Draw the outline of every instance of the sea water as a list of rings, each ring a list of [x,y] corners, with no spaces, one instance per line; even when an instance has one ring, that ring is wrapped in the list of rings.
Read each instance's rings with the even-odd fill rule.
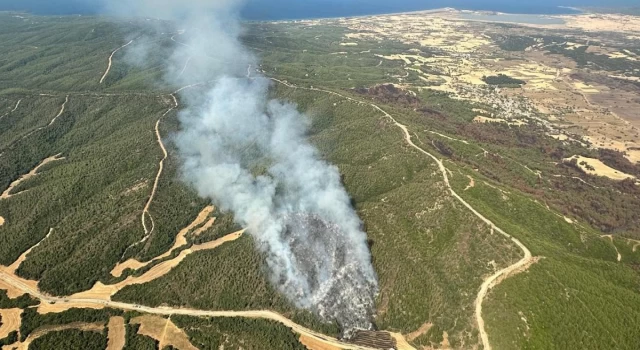
[[[568,14],[577,12],[566,6],[630,6],[636,4],[638,0],[543,0],[529,1],[507,0],[238,0],[246,3],[242,12],[243,18],[251,20],[270,20],[339,17],[391,13],[425,10],[449,7],[460,9],[483,11],[491,11],[515,14]],[[0,11],[23,11],[41,15],[98,14],[103,10],[104,4],[114,0],[0,0]]]

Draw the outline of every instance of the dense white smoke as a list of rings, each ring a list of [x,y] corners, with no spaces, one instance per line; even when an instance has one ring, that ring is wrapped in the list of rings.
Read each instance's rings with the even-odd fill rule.
[[[255,58],[239,43],[240,27],[234,15],[238,5],[237,1],[203,0],[162,1],[139,0],[125,2],[111,1],[112,8],[131,10],[133,14],[175,20],[185,29],[174,37],[176,49],[171,58],[166,78],[173,85],[185,85],[196,82],[211,81],[213,86],[210,90],[184,89],[180,97],[187,104],[180,112],[181,130],[175,139],[183,161],[182,176],[204,197],[209,198],[222,209],[232,211],[238,223],[246,227],[266,257],[272,283],[298,307],[311,310],[327,321],[337,320],[346,331],[356,328],[370,329],[377,287],[376,276],[371,264],[365,233],[361,229],[361,223],[341,182],[338,169],[324,161],[305,137],[308,121],[292,104],[267,98],[271,80],[258,76],[247,77],[249,67],[255,67]]]

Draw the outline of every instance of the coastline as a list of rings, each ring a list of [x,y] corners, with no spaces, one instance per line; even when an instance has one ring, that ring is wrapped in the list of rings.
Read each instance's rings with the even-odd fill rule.
[[[566,6],[553,6],[547,7],[548,11],[533,12],[519,11],[510,12],[503,9],[488,8],[484,9],[480,6],[476,8],[470,7],[463,7],[457,8],[448,6],[432,8],[427,4],[425,9],[405,10],[391,11],[383,9],[379,11],[364,11],[344,10],[345,14],[340,14],[325,16],[306,16],[298,14],[284,14],[281,16],[272,16],[275,18],[258,18],[254,15],[248,14],[241,15],[243,21],[248,22],[287,22],[317,20],[339,19],[344,18],[361,18],[377,16],[394,15],[426,14],[444,12],[465,12],[493,14],[545,16],[554,16],[587,13],[582,9]],[[57,12],[44,10],[36,8],[23,8],[18,10],[9,6],[8,8],[4,8],[0,7],[0,13],[10,13],[35,16],[92,16],[101,17],[106,15],[98,8],[92,9],[83,9],[76,11],[61,10]],[[550,9],[560,9],[555,11]],[[354,12],[363,12],[359,14]]]

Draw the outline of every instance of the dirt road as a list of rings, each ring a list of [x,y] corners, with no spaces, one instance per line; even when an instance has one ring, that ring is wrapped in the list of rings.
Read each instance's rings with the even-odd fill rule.
[[[8,199],[17,194],[11,194],[12,190],[18,186],[21,183],[37,175],[38,175],[38,170],[45,165],[51,162],[65,159],[64,157],[60,157],[61,153],[56,155],[52,156],[45,159],[28,173],[23,175],[19,178],[11,183],[9,187],[0,195],[0,200]]]
[[[178,77],[179,78],[183,75],[187,68],[189,64],[193,57],[191,56],[189,56],[185,63],[185,64],[179,74]]]
[[[109,57],[108,62],[108,66],[106,70],[100,80],[100,84],[102,84],[110,71],[110,70],[112,66],[113,56],[121,49],[129,45],[134,41],[132,40],[130,41],[124,45],[114,50]]]
[[[485,350],[491,350],[491,346],[485,329],[484,320],[482,317],[482,303],[489,290],[500,282],[503,278],[524,270],[534,261],[528,248],[517,239],[513,237],[498,227],[491,221],[482,215],[454,191],[449,182],[447,170],[442,161],[430,153],[413,143],[410,132],[406,126],[400,123],[388,113],[375,104],[354,99],[332,91],[312,87],[310,88],[299,87],[289,83],[273,78],[270,79],[288,87],[323,92],[341,97],[343,98],[364,105],[368,105],[379,111],[386,117],[390,119],[403,132],[405,141],[412,147],[430,158],[436,162],[443,177],[446,186],[452,196],[495,231],[506,237],[519,247],[523,252],[523,258],[517,262],[505,268],[498,271],[483,282],[477,296],[475,303],[475,312],[476,320],[483,345]]]
[[[178,232],[173,246],[168,251],[145,262],[141,262],[134,259],[129,259],[123,263],[119,263],[112,269],[111,274],[115,277],[120,277],[126,268],[136,270],[146,266],[153,262],[170,256],[173,251],[187,244],[186,235],[204,222],[208,216],[212,214],[215,208],[211,205],[204,208],[190,224]],[[208,223],[202,227],[207,227]]]
[[[613,246],[617,254],[617,261],[620,262],[622,258],[622,257],[616,245],[615,244],[613,237],[613,235],[604,235],[601,237],[606,238],[608,238]],[[635,249],[634,250],[635,252]]]
[[[58,113],[50,122],[47,126],[51,126],[57,119],[59,117],[63,114],[67,103],[68,103],[69,99],[69,95],[67,95],[64,102],[61,107],[61,108]]]
[[[20,104],[22,100],[21,98],[20,100],[18,100],[14,108],[10,111],[1,116],[0,115],[0,120],[7,116],[8,115],[16,111]]]
[[[16,104],[14,108],[10,111],[10,113],[15,112],[18,108],[22,100],[23,99],[19,99]]]
[[[22,140],[39,131],[51,126],[57,119],[58,118],[62,115],[69,100],[69,95],[66,95],[65,100],[61,106],[60,110],[59,111],[56,115],[46,126],[42,126],[30,131],[24,135],[19,138],[19,140]],[[7,147],[9,148],[13,147],[13,145],[18,141],[14,141]],[[40,95],[49,96],[53,96],[55,95],[50,95],[42,94]]]
[[[164,163],[168,156],[167,151],[162,141],[159,129],[160,122],[162,118],[172,111],[178,107],[178,102],[175,95],[171,94],[174,104],[174,106],[168,109],[157,121],[155,125],[155,132],[158,143],[162,151],[163,156],[159,163],[159,167],[157,175],[156,175],[152,191],[146,203],[141,216],[141,220],[145,234],[142,240],[138,242],[133,244],[132,246],[146,241],[154,230],[154,224],[153,219],[149,213],[149,209],[157,190],[159,181],[163,171]],[[149,216],[151,223],[151,229],[148,228],[146,223],[145,216]]]
[[[303,336],[311,338],[318,342],[343,349],[373,350],[369,348],[343,342],[331,337],[313,331],[297,324],[276,312],[265,310],[243,311],[214,311],[183,308],[161,307],[150,307],[134,304],[112,301],[110,296],[126,285],[145,283],[162,275],[166,267],[162,263],[154,267],[146,273],[138,277],[130,277],[116,285],[102,285],[99,281],[94,289],[69,296],[61,297],[50,296],[41,292],[37,286],[37,281],[30,281],[15,275],[15,271],[27,255],[30,250],[28,250],[15,262],[9,267],[0,266],[0,286],[13,292],[9,297],[15,297],[26,293],[41,301],[39,312],[43,309],[52,312],[59,312],[74,308],[93,308],[98,309],[107,307],[130,311],[135,311],[157,315],[170,316],[175,314],[202,317],[240,317],[272,320],[282,324]],[[178,265],[173,260],[182,261],[186,255],[196,251],[207,249],[213,249],[224,243],[236,240],[242,235],[243,231],[239,231],[212,242],[194,246],[182,252],[177,258],[169,261],[168,265]]]
[[[335,346],[341,349],[368,350],[373,350],[365,347],[343,342],[331,337],[316,332],[297,324],[283,316],[275,312],[266,310],[244,311],[213,311],[182,308],[160,307],[151,307],[108,300],[87,298],[86,299],[66,297],[55,297],[46,295],[40,292],[36,287],[27,285],[19,278],[0,270],[0,279],[6,283],[27,293],[45,303],[59,303],[64,304],[70,308],[77,307],[81,308],[89,304],[101,307],[107,307],[119,309],[127,311],[136,311],[150,314],[167,316],[176,315],[183,315],[201,317],[239,317],[259,319],[267,319],[281,323],[295,332],[301,335],[312,338],[322,343]]]

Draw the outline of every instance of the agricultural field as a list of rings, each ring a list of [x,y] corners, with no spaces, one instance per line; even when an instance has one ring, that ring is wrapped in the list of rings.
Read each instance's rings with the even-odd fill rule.
[[[271,80],[269,96],[291,102],[310,119],[307,136],[324,160],[336,166],[366,232],[379,287],[373,319],[376,328],[399,349],[634,349],[640,341],[640,145],[640,18],[608,14],[562,17],[564,24],[523,24],[468,20],[461,11],[448,11],[319,20],[246,23],[241,42],[260,59],[260,66],[248,68],[247,80],[260,73]],[[178,112],[190,102],[179,91],[209,88],[209,81],[193,80],[182,86],[162,82],[166,65],[183,32],[168,22],[128,21],[99,17],[46,17],[0,12],[0,226],[0,348],[4,349],[370,349],[372,342],[341,339],[341,325],[298,307],[278,292],[265,269],[268,258],[230,212],[220,210],[182,180],[175,135],[182,129]],[[136,57],[142,51],[154,53],[143,61]]]

